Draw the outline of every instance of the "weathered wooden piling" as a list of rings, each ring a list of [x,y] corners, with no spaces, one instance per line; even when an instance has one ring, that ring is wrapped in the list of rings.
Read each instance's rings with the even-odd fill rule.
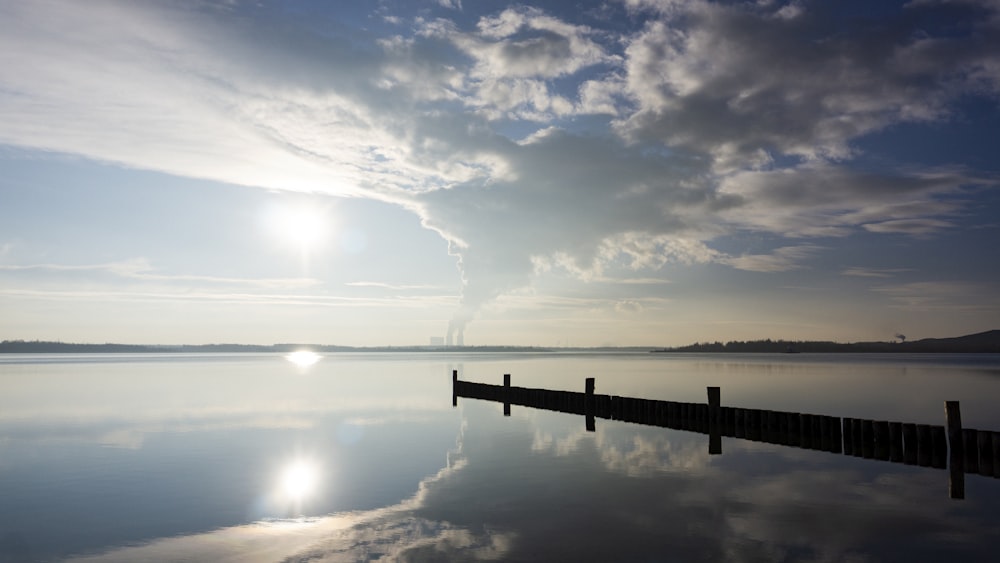
[[[930,426],[925,424],[919,424],[916,426],[917,436],[917,459],[918,465],[926,467],[931,465],[932,449],[930,431]]]
[[[707,387],[708,404],[707,413],[707,419],[709,435],[709,455],[718,455],[722,453],[720,428],[721,410],[721,392],[719,387]]]
[[[978,440],[977,430],[973,429],[963,428],[962,433],[962,440],[964,451],[965,473],[979,473],[979,467]]]
[[[585,378],[585,397],[584,401],[585,423],[586,431],[592,432],[596,431],[595,414],[596,407],[594,394],[595,388],[595,378]]]
[[[993,449],[992,432],[979,430],[977,435],[979,458],[979,474],[986,476],[993,476],[994,472],[994,467],[993,458],[994,454]]]
[[[835,417],[827,417],[829,422],[828,424],[828,428],[830,443],[830,448],[827,450],[833,453],[842,453],[843,449],[843,444],[841,422],[839,418]]]
[[[767,420],[766,411],[758,409],[754,409],[754,424],[755,440],[760,441],[766,441],[767,435]]]
[[[504,416],[510,416],[511,412],[509,398],[510,400],[510,374],[503,374],[503,399],[504,403],[503,408],[503,412]]]
[[[863,438],[864,440],[863,431],[863,419],[852,419],[852,433],[851,438],[853,446],[854,456],[859,457],[863,457],[864,455]]]
[[[458,396],[458,389],[457,391],[458,383],[458,370],[452,370],[452,406],[457,408]]]
[[[801,432],[800,428],[801,424],[801,415],[798,413],[788,413],[787,418],[787,423],[788,445],[795,447],[801,447]]]
[[[842,419],[842,430],[844,438],[844,455],[854,456],[854,453],[852,437],[852,430],[853,418],[846,417]]]
[[[734,430],[733,435],[737,438],[741,439],[746,438],[746,413],[745,409],[739,408],[734,408]]]
[[[769,443],[777,442],[778,432],[778,413],[771,411],[764,411],[764,423],[762,440]]]
[[[862,456],[867,459],[870,459],[874,457],[874,425],[872,420],[861,420],[861,427],[862,449]]]
[[[814,415],[814,449],[822,451],[830,451],[832,447],[831,440],[832,431],[830,427],[832,423],[831,418],[824,415]],[[837,421],[838,425],[841,422]]]
[[[809,414],[801,414],[799,423],[800,427],[800,434],[799,441],[800,447],[810,449],[814,448],[812,437],[812,429],[814,416]]]
[[[890,457],[891,462],[899,463],[903,462],[904,457],[902,424],[898,422],[889,422],[889,429]]]
[[[777,412],[777,434],[778,432],[776,443],[783,445],[787,445],[790,443],[789,428],[789,418],[788,413],[782,412]]]
[[[959,401],[945,401],[945,409],[949,450],[949,494],[952,499],[964,499],[965,493],[964,472],[965,474],[963,433]]]
[[[903,463],[909,465],[916,465],[918,460],[918,448],[916,424],[912,423],[902,423],[903,445]]]
[[[888,461],[890,456],[889,447],[889,428],[888,421],[873,421],[873,437],[875,445],[874,454],[874,458],[879,460]]]
[[[723,434],[729,436],[735,436],[736,428],[736,424],[735,417],[737,409],[730,407],[723,407],[723,416],[724,420],[723,427]]]
[[[947,447],[945,429],[943,426],[934,425],[930,427],[931,435],[931,467],[942,469],[947,468]]]
[[[991,432],[991,437],[993,457],[993,477],[1000,477],[1000,432]]]

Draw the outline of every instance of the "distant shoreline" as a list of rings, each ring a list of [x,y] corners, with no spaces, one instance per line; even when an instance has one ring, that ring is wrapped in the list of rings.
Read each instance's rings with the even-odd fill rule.
[[[913,341],[840,343],[824,341],[801,341],[769,340],[699,343],[681,347],[655,349],[654,353],[1000,353],[1000,329],[951,338],[930,338]]]
[[[766,340],[699,343],[678,347],[659,348],[647,346],[613,347],[544,347],[489,345],[477,346],[437,346],[427,345],[359,347],[349,346],[286,343],[267,345],[225,344],[169,345],[72,343],[52,341],[7,340],[0,342],[0,353],[36,353],[41,354],[80,353],[287,353],[304,349],[320,352],[457,352],[466,353],[529,352],[540,353],[563,352],[640,352],[677,354],[688,353],[957,353],[1000,353],[1000,329],[952,338],[930,338],[907,342],[872,342],[840,343],[824,341],[806,341]]]
[[[155,345],[104,343],[69,343],[54,341],[14,341],[0,341],[0,354],[5,353],[288,353],[303,349],[318,352],[550,352],[558,349],[536,347],[512,346],[385,346],[359,347],[349,346],[287,343],[270,345],[219,344],[185,345]],[[643,347],[640,351],[649,351],[653,347]]]

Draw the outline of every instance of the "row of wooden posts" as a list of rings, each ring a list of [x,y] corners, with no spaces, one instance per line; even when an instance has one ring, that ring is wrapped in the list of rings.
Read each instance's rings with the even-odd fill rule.
[[[453,406],[459,397],[487,400],[504,404],[504,415],[509,416],[511,404],[586,416],[586,430],[595,431],[595,418],[608,419],[702,433],[709,435],[709,454],[722,454],[721,440],[723,436],[854,456],[891,462],[950,470],[950,497],[964,498],[964,475],[968,473],[1000,478],[1000,432],[962,428],[959,402],[945,402],[946,426],[835,417],[831,416],[722,406],[720,387],[707,387],[708,399],[706,404],[655,400],[599,394],[594,393],[595,378],[586,378],[584,393],[510,386],[510,374],[504,374],[504,385],[492,385],[459,380],[456,369],[453,374]]]

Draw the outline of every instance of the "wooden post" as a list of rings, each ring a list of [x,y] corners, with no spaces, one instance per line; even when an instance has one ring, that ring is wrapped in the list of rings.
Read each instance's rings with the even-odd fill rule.
[[[737,438],[745,438],[746,434],[746,429],[745,410],[741,408],[734,408],[734,412],[733,416],[734,420],[733,435]]]
[[[872,420],[862,420],[861,423],[862,449],[862,456],[867,459],[870,459],[874,457],[874,425]]]
[[[812,434],[812,441],[813,449],[825,451],[829,445],[829,439],[825,436],[827,436],[829,422],[824,415],[813,415]]]
[[[789,413],[783,412],[777,412],[778,443],[782,445],[786,445],[790,444],[790,439],[789,432],[790,428],[789,421]]]
[[[766,412],[759,409],[755,409],[751,412],[753,413],[753,440],[762,442],[766,441],[765,437],[766,423]]]
[[[1000,432],[992,432],[992,444],[994,477],[1000,477]]]
[[[707,387],[707,393],[710,417],[713,419],[717,420],[720,411],[721,403],[721,391],[720,387]]]
[[[584,407],[585,415],[586,431],[590,432],[594,432],[596,428],[595,421],[595,404],[594,400],[595,382],[595,378],[585,378],[585,390]]]
[[[875,421],[873,424],[873,433],[875,445],[875,458],[880,460],[887,461],[890,459],[889,439],[889,425],[887,421]]]
[[[837,417],[829,417],[830,419],[829,427],[830,435],[830,448],[828,451],[839,454],[843,452],[843,444],[842,425],[841,420]]]
[[[722,453],[720,428],[721,408],[721,391],[720,387],[707,387],[708,407],[708,427],[710,439],[709,444],[709,455],[718,455]]]
[[[978,438],[979,464],[979,475],[990,476],[994,474],[994,467],[993,460],[994,454],[993,449],[992,432],[984,431],[978,431]]]
[[[916,465],[918,457],[918,450],[916,424],[912,423],[902,423],[903,443],[903,463],[909,465]]]
[[[813,449],[814,445],[812,439],[812,435],[813,415],[807,414],[801,414],[799,423],[800,429],[799,446],[808,449]]]
[[[858,457],[863,457],[862,432],[862,420],[853,418],[851,420],[851,431],[850,438],[852,445],[853,456]]]
[[[453,370],[452,375],[452,406],[457,408],[457,402],[458,396],[457,397],[458,374],[458,370]]]
[[[951,461],[960,460],[964,460],[964,452],[961,414],[959,401],[945,401],[945,409],[947,428],[947,434]]]
[[[768,410],[765,415],[765,433],[764,431],[763,441],[770,443],[778,443],[778,425],[776,412]]]
[[[801,421],[801,415],[798,413],[789,413],[787,418],[788,422],[788,445],[795,447],[801,447],[801,431],[800,427]]]
[[[931,427],[932,456],[931,463],[932,468],[945,469],[947,466],[946,457],[947,459],[947,445],[945,431],[944,427],[936,425]]]
[[[852,429],[853,419],[846,417],[842,419],[842,423],[844,440],[844,455],[854,456],[853,443],[851,438],[852,434]]]
[[[917,459],[918,465],[925,467],[931,466],[932,452],[932,445],[930,433],[930,426],[925,424],[919,424],[916,426],[917,436]]]
[[[503,412],[504,416],[510,416],[511,412],[510,407],[509,397],[510,393],[510,374],[504,374],[503,378],[504,394],[503,398],[504,402],[504,410]]]
[[[963,428],[963,446],[965,450],[964,454],[965,464],[965,471],[968,473],[978,473],[979,469],[979,462],[977,430]]]
[[[964,448],[960,405],[960,401],[945,401],[945,408],[949,454],[949,496],[953,499],[965,499],[965,483]]]
[[[890,461],[898,463],[903,462],[904,453],[903,455],[903,441],[902,424],[898,422],[889,422],[889,429],[890,453]]]

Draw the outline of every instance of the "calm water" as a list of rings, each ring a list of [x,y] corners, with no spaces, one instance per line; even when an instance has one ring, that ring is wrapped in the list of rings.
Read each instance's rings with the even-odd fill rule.
[[[707,435],[600,419],[589,433],[581,416],[517,407],[505,418],[501,404],[468,399],[451,404],[451,371],[465,380],[499,384],[506,372],[518,386],[582,391],[585,377],[595,377],[598,393],[689,402],[706,402],[706,386],[721,386],[722,405],[941,425],[944,400],[960,400],[964,427],[1000,431],[1000,356],[774,356],[611,354],[327,354],[312,366],[299,366],[278,355],[0,356],[0,561],[464,561],[998,561],[1000,553],[1000,479],[967,474],[964,500],[949,499],[949,472],[724,437],[721,455],[709,455]]]

